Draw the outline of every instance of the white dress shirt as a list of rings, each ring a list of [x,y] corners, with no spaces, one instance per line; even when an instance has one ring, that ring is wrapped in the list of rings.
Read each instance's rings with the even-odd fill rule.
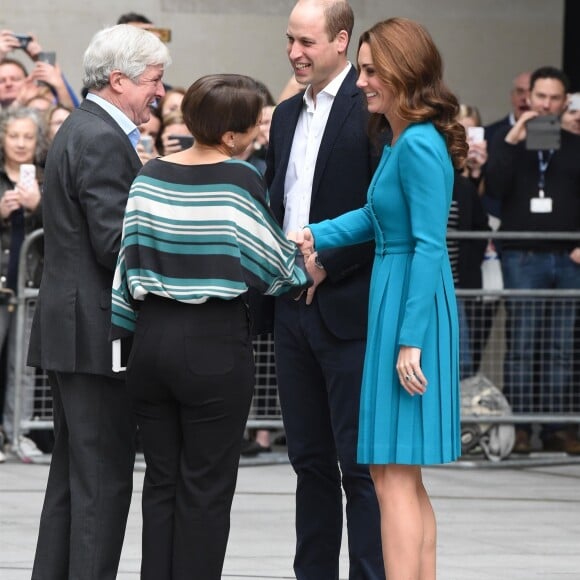
[[[283,227],[285,233],[300,230],[310,222],[309,218],[314,174],[320,146],[335,96],[352,66],[349,62],[343,71],[328,84],[316,97],[316,103],[312,97],[312,86],[308,86],[303,96],[304,104],[298,120],[294,136],[285,179],[284,196],[285,209]]]

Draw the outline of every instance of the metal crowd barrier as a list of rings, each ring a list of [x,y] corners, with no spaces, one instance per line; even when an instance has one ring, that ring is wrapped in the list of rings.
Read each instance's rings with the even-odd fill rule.
[[[519,400],[511,401],[513,412],[504,414],[462,412],[462,425],[477,424],[509,424],[532,423],[536,425],[555,423],[580,424],[580,290],[467,290],[457,289],[457,297],[462,303],[471,327],[469,337],[462,337],[461,351],[465,350],[467,339],[472,358],[467,375],[481,374],[490,380],[500,391],[504,389],[506,380],[512,380],[506,367],[506,334],[515,330],[506,325],[506,308],[520,303],[533,304],[533,309],[525,314],[536,317],[537,335],[534,340],[535,356],[528,374],[531,382],[529,386],[531,394],[526,412],[513,411],[520,406]],[[22,392],[30,324],[39,290],[25,287],[25,263],[28,247],[43,231],[38,230],[26,238],[21,251],[17,296],[13,299],[16,311],[17,353],[15,420],[15,440],[21,431],[52,428],[52,402],[46,374],[36,370],[34,383],[28,392]],[[256,366],[256,380],[255,393],[247,425],[251,428],[282,430],[283,426],[277,391],[275,361],[272,335],[265,335],[255,340]],[[548,329],[557,330],[558,324],[554,324],[554,316],[563,309],[577,313],[572,358],[569,362],[571,376],[564,391],[556,397],[551,397],[551,385],[545,379],[550,376],[550,353],[546,352]],[[550,234],[528,233],[452,232],[449,238],[512,238],[519,237],[580,239],[578,233]],[[32,418],[22,416],[21,397],[31,397],[34,401]],[[580,458],[567,457],[565,461],[576,461]]]

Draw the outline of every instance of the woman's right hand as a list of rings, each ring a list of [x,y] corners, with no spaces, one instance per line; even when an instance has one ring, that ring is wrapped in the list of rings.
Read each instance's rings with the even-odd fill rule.
[[[299,248],[304,257],[307,258],[314,252],[314,239],[311,230],[307,227],[301,229],[303,230],[288,233],[287,236],[288,239],[295,242]]]
[[[20,200],[20,196],[18,192],[14,189],[10,190],[6,190],[4,194],[0,200],[0,216],[4,219],[8,219],[13,212],[21,207]]]

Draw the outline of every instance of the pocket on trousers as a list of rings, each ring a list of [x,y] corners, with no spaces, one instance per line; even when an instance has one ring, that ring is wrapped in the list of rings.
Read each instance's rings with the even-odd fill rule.
[[[217,336],[208,336],[204,337],[196,336],[185,336],[184,342],[185,352],[185,356],[190,372],[196,375],[207,376],[215,376],[228,374],[233,370],[234,364],[234,342],[231,337]]]

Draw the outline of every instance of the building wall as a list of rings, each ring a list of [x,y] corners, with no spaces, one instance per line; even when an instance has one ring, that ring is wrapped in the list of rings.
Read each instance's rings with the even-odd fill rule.
[[[294,0],[142,0],[135,2],[108,0],[87,3],[76,0],[25,0],[0,0],[0,28],[8,28],[16,32],[34,32],[45,50],[55,50],[61,67],[75,88],[80,89],[82,54],[93,34],[102,27],[114,24],[121,13],[135,11],[146,15],[158,25],[172,29],[173,37],[170,46],[174,63],[166,74],[167,83],[186,86],[201,75],[216,72],[238,72],[253,76],[268,84],[275,96],[279,93],[291,73],[285,53],[285,35],[287,19]],[[379,20],[394,16],[404,16],[418,20],[427,26],[443,54],[447,83],[458,95],[461,101],[479,106],[485,122],[490,122],[508,112],[510,80],[519,72],[547,64],[562,66],[564,0],[478,0],[350,0],[357,19],[349,57],[356,61],[355,49],[360,32]]]

